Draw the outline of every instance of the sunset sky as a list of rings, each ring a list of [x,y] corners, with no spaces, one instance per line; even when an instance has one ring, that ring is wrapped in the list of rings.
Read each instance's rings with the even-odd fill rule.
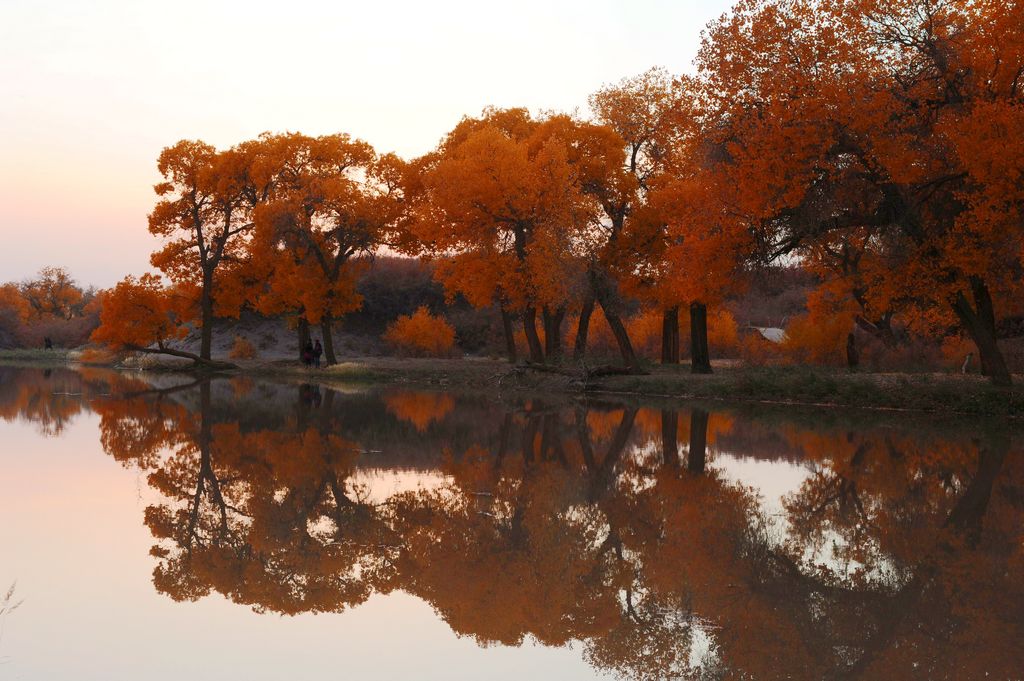
[[[703,26],[730,7],[730,1],[666,1],[523,0],[513,3],[461,2],[185,2],[99,1],[51,2],[0,0],[0,261],[0,282],[24,279],[46,264],[66,266],[82,285],[110,286],[126,274],[147,271],[149,255],[159,242],[146,231],[146,216],[154,203],[155,162],[161,148],[183,138],[199,138],[223,148],[266,131],[347,132],[407,158],[425,152],[465,114],[477,114],[485,105],[528,106],[532,109],[585,110],[587,95],[602,85],[659,65],[675,73],[691,71]]]

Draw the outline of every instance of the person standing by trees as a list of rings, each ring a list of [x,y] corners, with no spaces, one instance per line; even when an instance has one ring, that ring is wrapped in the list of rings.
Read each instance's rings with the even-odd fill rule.
[[[260,139],[276,178],[265,203],[256,214],[253,242],[256,268],[267,272],[265,285],[255,292],[259,309],[266,314],[296,314],[301,324],[321,324],[325,360],[328,365],[335,363],[332,323],[342,315],[359,308],[363,299],[355,290],[354,256],[370,253],[383,243],[399,218],[401,199],[400,180],[405,164],[393,154],[378,155],[368,143],[343,134],[312,137],[299,134],[266,135]]]

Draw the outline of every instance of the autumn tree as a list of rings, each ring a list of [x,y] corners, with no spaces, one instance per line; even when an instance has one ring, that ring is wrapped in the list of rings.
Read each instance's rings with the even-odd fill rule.
[[[145,510],[145,522],[154,536],[154,587],[177,601],[196,600],[214,591],[257,610],[291,614],[325,611],[338,612],[369,597],[380,571],[389,570],[379,548],[388,541],[371,507],[347,481],[360,448],[332,433],[333,425],[327,416],[312,424],[278,420],[274,429],[242,429],[237,417],[217,401],[209,378],[129,395],[114,392],[97,404],[104,449],[122,465],[145,472],[147,481],[159,496]]]
[[[65,268],[48,266],[41,269],[36,276],[18,283],[10,282],[0,285],[0,347],[9,348],[40,346],[55,347],[76,347],[87,341],[89,335],[95,328],[98,321],[98,309],[97,290],[92,287],[85,289],[77,285]]]
[[[610,216],[623,207],[617,202],[636,188],[636,179],[624,170],[625,141],[611,126],[577,119],[566,115],[550,116],[539,128],[535,137],[562,146],[573,170],[575,181],[585,200],[578,205],[573,214],[575,221],[555,233],[561,237],[554,245],[570,257],[560,260],[561,267],[548,266],[544,282],[562,282],[550,294],[564,300],[564,293],[570,291],[581,300],[572,358],[579,360],[585,354],[593,311],[599,305],[625,364],[634,371],[638,368],[637,357],[623,320],[627,307],[627,294],[621,283],[634,275],[627,263],[633,254],[619,244],[623,223]]]
[[[587,186],[603,207],[603,236],[597,256],[592,263],[591,280],[600,292],[609,286],[608,276],[630,292],[652,299],[663,311],[662,362],[679,362],[679,303],[669,297],[656,273],[641,271],[637,263],[650,263],[662,252],[666,236],[663,219],[648,202],[649,193],[668,169],[670,157],[679,143],[681,115],[677,92],[668,73],[664,69],[653,68],[641,74],[603,88],[591,95],[589,102],[597,123],[608,127],[620,137],[623,144],[620,168],[609,168],[609,175]],[[613,309],[611,318],[606,304],[601,304],[623,350],[629,342],[628,335],[616,329],[618,315]],[[577,343],[586,343],[587,330],[584,313],[577,336]],[[613,305],[614,291],[603,292],[609,305]]]
[[[370,252],[383,242],[399,216],[402,162],[394,155],[378,155],[369,144],[342,134],[317,137],[289,134],[261,138],[262,149],[274,167],[274,188],[256,212],[257,232],[252,253],[268,275],[265,288],[257,291],[260,309],[271,312],[293,311],[308,323],[321,325],[327,364],[336,363],[332,330],[334,319],[359,307],[362,298],[355,292],[354,256]]]
[[[718,138],[726,150],[734,189],[729,204],[734,213],[743,215],[769,255],[794,254],[840,232],[868,228],[877,229],[879,254],[865,275],[867,301],[872,309],[885,313],[892,301],[913,300],[941,307],[957,319],[977,344],[984,371],[996,384],[1009,385],[1011,378],[996,339],[997,306],[1019,288],[1021,188],[1005,181],[1021,163],[1016,131],[1021,124],[1021,73],[1024,57],[1021,41],[1002,39],[1021,23],[1021,6],[964,2],[934,3],[929,0],[906,0],[896,3],[750,2],[712,27],[698,60],[710,102],[723,123]]]
[[[745,284],[748,266],[757,259],[756,246],[744,222],[736,219],[723,206],[723,178],[717,169],[713,151],[696,142],[696,147],[678,155],[672,175],[664,178],[653,191],[651,199],[658,222],[652,228],[660,241],[647,250],[642,272],[655,286],[645,294],[649,298],[679,305],[686,304],[690,328],[690,346],[691,370],[695,373],[712,373],[708,331],[708,308],[722,305],[729,296],[740,292]],[[671,318],[665,329],[678,337],[678,319]],[[678,359],[678,349],[674,348],[663,360]]]
[[[21,289],[15,284],[10,283],[0,286],[0,308],[11,311],[15,317],[21,321],[27,321],[31,314],[31,310],[28,302],[23,295]]]
[[[227,367],[232,365],[205,358],[198,354],[173,347],[172,342],[183,339],[187,332],[189,323],[196,318],[194,293],[176,286],[166,287],[158,275],[146,274],[138,278],[128,276],[109,291],[102,292],[99,325],[92,334],[91,340],[121,350],[151,354],[160,354],[189,359],[196,364],[211,367]]]
[[[81,288],[77,286],[66,269],[62,267],[47,266],[42,268],[34,279],[24,282],[20,288],[22,298],[30,308],[31,316],[37,319],[47,316],[51,316],[63,319],[69,319],[80,311],[84,296]]]
[[[455,344],[455,330],[443,317],[433,316],[425,306],[421,306],[411,315],[399,316],[387,329],[383,337],[387,342],[400,351],[415,355],[442,357],[449,356]]]
[[[7,346],[14,346],[18,344],[18,331],[28,321],[31,314],[31,310],[20,289],[16,284],[8,283],[0,287],[0,344]]]
[[[554,137],[538,135],[539,125],[525,109],[489,110],[479,119],[464,119],[442,142],[436,151],[418,163],[423,170],[422,187],[411,229],[426,252],[446,256],[437,269],[448,289],[464,293],[472,304],[483,307],[496,301],[506,310],[519,310],[532,361],[543,362],[546,354],[536,327],[538,310],[560,320],[558,309],[565,304],[564,258],[571,257],[571,234],[584,223],[587,207],[565,145]],[[549,342],[548,354],[558,354],[558,344]],[[545,328],[554,329],[560,324],[550,323]]]
[[[244,246],[243,237],[252,227],[251,210],[263,194],[252,183],[249,173],[252,160],[252,147],[244,144],[224,152],[200,141],[184,140],[160,152],[158,168],[165,181],[155,185],[154,190],[160,198],[149,217],[149,232],[165,240],[165,246],[151,256],[151,262],[176,284],[193,288],[197,292],[200,330],[200,358],[210,361],[218,279],[224,263],[238,257]]]

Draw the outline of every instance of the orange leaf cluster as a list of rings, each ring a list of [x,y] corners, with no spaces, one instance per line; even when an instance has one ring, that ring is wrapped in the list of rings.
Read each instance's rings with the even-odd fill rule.
[[[389,326],[384,336],[385,340],[400,352],[414,356],[443,357],[450,356],[455,344],[455,330],[443,317],[431,315],[426,307],[422,306],[411,315],[401,316]]]

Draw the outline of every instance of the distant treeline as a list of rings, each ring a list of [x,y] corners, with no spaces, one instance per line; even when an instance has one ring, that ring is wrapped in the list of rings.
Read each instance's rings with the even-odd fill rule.
[[[99,322],[99,308],[95,287],[83,289],[75,283],[66,269],[58,267],[43,267],[35,277],[19,283],[10,282],[0,285],[0,348],[43,347],[48,339],[54,347],[75,347],[86,343]]]

